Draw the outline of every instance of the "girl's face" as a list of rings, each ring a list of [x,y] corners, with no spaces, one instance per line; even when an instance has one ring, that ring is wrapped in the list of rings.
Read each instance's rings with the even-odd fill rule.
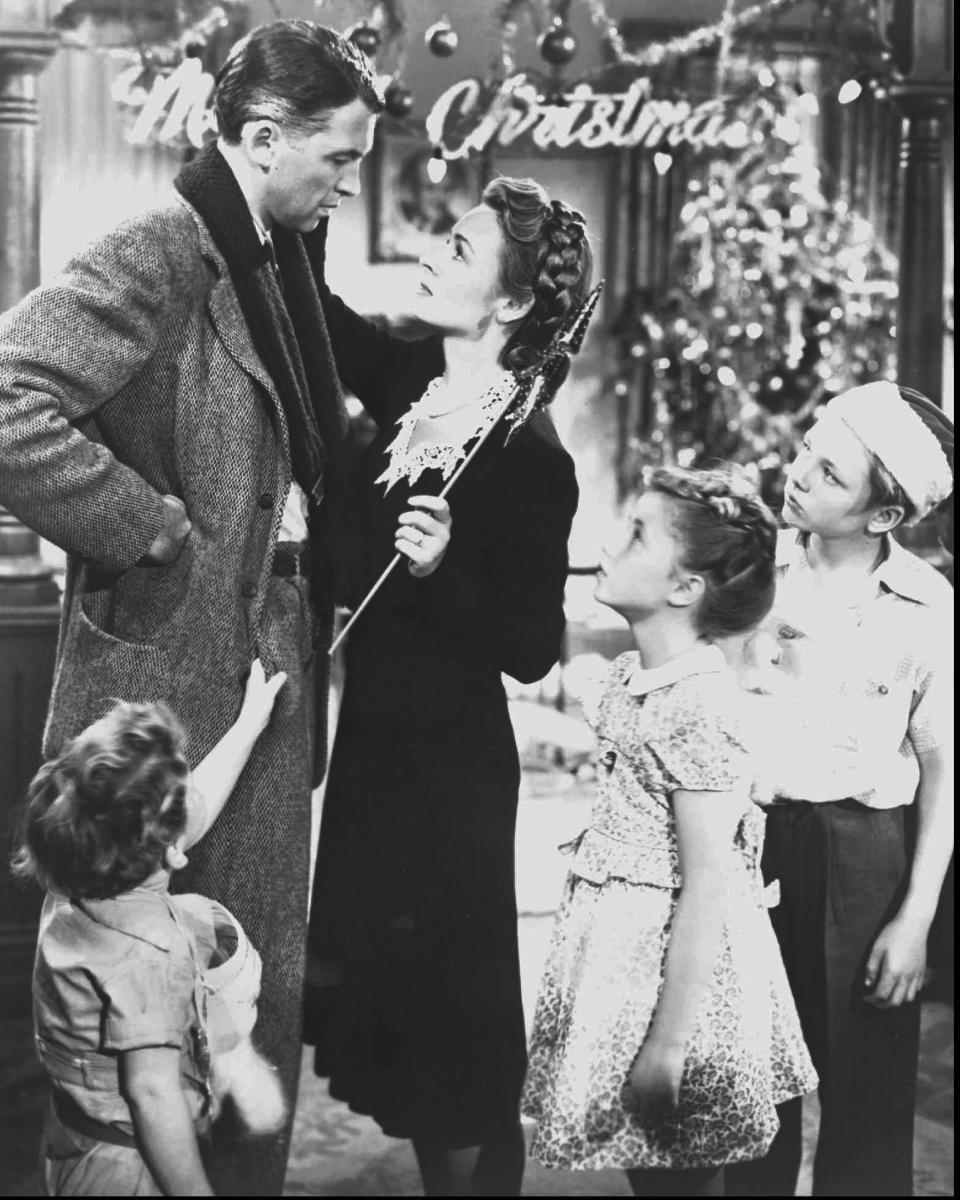
[[[601,565],[594,594],[598,600],[631,621],[650,615],[667,607],[677,588],[680,570],[680,546],[674,533],[669,499],[659,492],[649,491],[636,500],[628,516],[619,544],[609,549],[605,546],[601,553]]]
[[[491,208],[481,204],[469,211],[454,226],[443,248],[421,258],[422,275],[418,286],[415,313],[419,318],[446,333],[471,337],[481,335],[508,303],[500,293],[499,280],[503,237],[497,215]]]
[[[870,504],[870,459],[867,450],[845,423],[827,413],[806,435],[802,449],[787,469],[783,518],[787,524],[801,531],[817,533],[822,536],[837,537],[863,532],[872,512]]]

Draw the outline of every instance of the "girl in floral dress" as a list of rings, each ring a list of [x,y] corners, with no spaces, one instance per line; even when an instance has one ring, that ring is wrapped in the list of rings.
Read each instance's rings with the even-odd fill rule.
[[[814,1089],[816,1082],[768,916],[759,867],[765,816],[751,801],[750,765],[737,726],[737,684],[715,640],[745,633],[768,612],[773,602],[776,522],[747,483],[720,471],[659,470],[633,509],[628,538],[600,569],[595,596],[630,622],[638,650],[612,663],[598,705],[589,713],[601,750],[599,790],[589,826],[568,848],[572,862],[535,1013],[523,1110],[539,1122],[531,1153],[548,1168],[625,1168],[636,1195],[721,1195],[723,1165],[762,1157],[778,1127],[775,1105]]]

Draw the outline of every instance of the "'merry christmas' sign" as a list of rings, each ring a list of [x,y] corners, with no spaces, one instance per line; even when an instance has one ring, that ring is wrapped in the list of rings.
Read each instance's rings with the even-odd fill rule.
[[[579,84],[561,97],[544,98],[522,74],[492,87],[473,77],[456,83],[438,98],[427,119],[427,136],[450,159],[465,158],[496,145],[504,147],[528,145],[546,151],[637,147],[650,150],[684,144],[696,149],[712,147],[742,148],[751,134],[742,120],[731,120],[727,100],[715,99],[695,105],[683,99],[652,98],[649,78],[639,78],[621,94],[596,92],[587,84]],[[199,148],[217,126],[209,103],[214,81],[197,58],[185,58],[171,71],[148,71],[140,61],[118,74],[111,94],[119,104],[138,111],[128,137],[140,145],[154,138],[164,144],[184,140]]]

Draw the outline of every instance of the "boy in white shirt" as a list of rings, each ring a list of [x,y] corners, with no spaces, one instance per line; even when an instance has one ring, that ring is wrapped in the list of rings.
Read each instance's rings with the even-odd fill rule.
[[[899,524],[916,522],[951,494],[952,426],[928,399],[891,383],[874,383],[850,390],[829,403],[788,472],[778,564],[778,598],[753,655],[766,645],[775,663],[760,664],[760,679],[776,664],[780,694],[767,697],[767,760],[773,773],[764,856],[764,877],[780,880],[781,902],[771,913],[813,1060],[820,1076],[821,1124],[814,1168],[813,1195],[910,1195],[919,1025],[918,992],[923,981],[927,937],[953,847],[953,590],[934,568],[899,546],[890,535]],[[766,1159],[728,1171],[728,1195],[794,1195],[801,1156],[800,1101],[781,1109],[781,1129]]]

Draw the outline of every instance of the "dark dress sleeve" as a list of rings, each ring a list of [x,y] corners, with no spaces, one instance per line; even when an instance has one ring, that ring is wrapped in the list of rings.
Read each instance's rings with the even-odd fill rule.
[[[568,567],[568,539],[579,496],[572,459],[561,446],[546,417],[537,417],[521,434],[514,445],[498,451],[495,468],[485,474],[478,498],[486,533],[480,544],[463,531],[459,537],[456,494],[452,492],[453,532],[445,560],[432,575],[415,583],[420,609],[425,618],[503,672],[525,684],[540,680],[559,659],[565,623],[563,603]]]
[[[391,423],[409,406],[412,379],[414,390],[423,388],[428,380],[443,370],[442,340],[438,336],[410,341],[397,337],[354,311],[330,290],[325,278],[325,251],[328,222],[324,221],[314,231],[303,238],[322,306],[338,375],[344,387],[356,396],[379,426]]]

